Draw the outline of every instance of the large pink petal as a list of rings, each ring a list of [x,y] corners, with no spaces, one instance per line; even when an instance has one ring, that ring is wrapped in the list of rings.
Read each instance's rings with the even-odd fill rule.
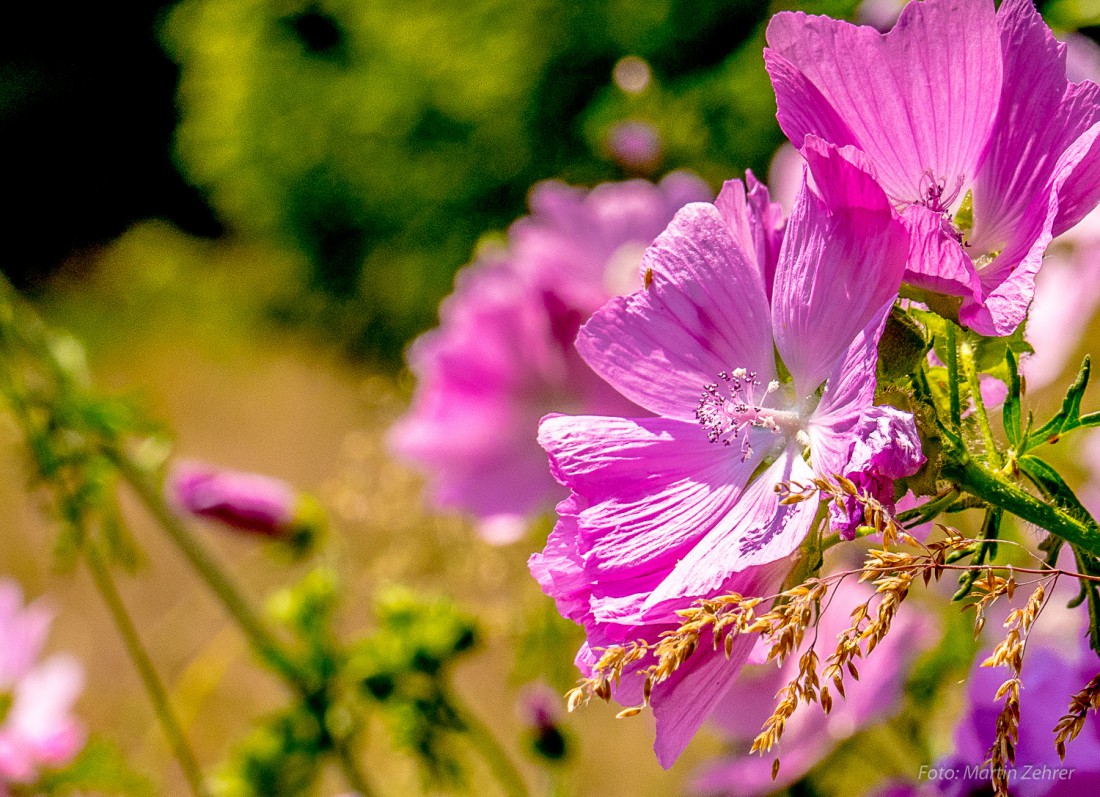
[[[629,399],[656,414],[691,421],[705,385],[715,381],[718,373],[741,367],[757,372],[764,383],[775,376],[768,316],[768,305],[760,273],[738,245],[716,206],[699,203],[686,206],[646,252],[642,266],[650,273],[649,287],[627,297],[612,300],[594,315],[577,336],[577,349],[593,369]]]
[[[805,184],[796,200],[780,254],[773,297],[773,330],[778,351],[792,376],[800,401],[813,394],[834,368],[851,343],[872,320],[883,304],[892,300],[899,288],[908,250],[908,236],[885,195],[872,177],[837,150],[816,139],[808,139],[804,151],[817,192]]]
[[[969,241],[978,255],[1003,249],[1014,241],[1034,204],[1046,206],[1052,175],[1067,149],[1100,120],[1100,94],[1095,84],[1070,85],[1066,76],[1066,45],[1057,41],[1030,0],[1005,0],[998,13],[1005,73],[999,114],[986,159],[974,185],[974,229]],[[1071,202],[1060,212],[1061,231],[1076,223],[1100,198],[1100,185],[1076,183]],[[1087,147],[1078,152],[1079,160],[1090,155]]]
[[[657,724],[654,748],[659,762],[665,768],[671,767],[703,724],[726,694],[753,649],[757,637],[745,636],[736,638],[729,659],[720,646],[716,651],[711,640],[704,636],[693,654],[668,680],[654,688],[651,701]],[[768,596],[777,591],[790,565],[790,561],[781,561],[764,567],[754,568],[741,574],[740,581],[729,586],[744,595]]]
[[[669,570],[684,553],[727,513],[766,450],[764,445],[775,436],[765,430],[753,429],[760,443],[756,455],[742,462],[739,449],[708,443],[705,432],[696,424],[664,419],[634,419],[552,416],[544,420],[539,431],[539,441],[548,452],[555,475],[574,492],[580,551],[590,577],[605,582],[637,579]]]
[[[770,298],[786,221],[782,208],[778,203],[772,202],[768,189],[750,171],[746,173],[746,184],[737,179],[726,182],[714,203],[730,229],[741,250],[749,256],[760,272],[767,294]]]
[[[816,497],[799,503],[782,505],[774,489],[778,483],[794,481],[805,483],[814,476],[796,448],[787,449],[747,487],[731,510],[683,555],[672,571],[651,594],[646,604],[653,609],[669,604],[679,604],[710,595],[726,584],[732,574],[786,558],[798,548],[810,530],[818,505]]]
[[[1100,125],[1096,125],[1071,144],[1053,167],[1049,186],[1044,195],[1045,203],[1034,202],[1011,235],[1009,246],[981,272],[984,297],[980,304],[966,299],[960,310],[960,321],[983,335],[1002,336],[1011,334],[1024,320],[1035,291],[1035,277],[1042,264],[1043,255],[1053,236],[1053,229],[1060,205],[1059,200],[1061,187],[1072,174],[1086,152],[1095,147],[1100,136]]]
[[[829,376],[825,390],[808,426],[811,443],[811,461],[815,471],[820,477],[829,478],[836,474],[843,474],[854,439],[853,434],[864,410],[873,404],[876,387],[876,372],[879,340],[893,301],[883,305],[867,327],[860,332],[833,373]]]
[[[943,214],[920,205],[910,205],[904,209],[902,216],[910,235],[910,250],[904,279],[908,283],[937,293],[972,298],[981,297],[981,285],[977,270],[970,256],[958,240],[957,233]]]
[[[887,192],[894,200],[912,202],[924,197],[928,186],[928,172],[951,189],[974,176],[997,110],[1001,81],[1001,60],[993,0],[926,0],[906,6],[895,28],[884,36],[871,28],[802,13],[778,13],[768,26],[765,59],[776,90],[780,125],[794,144],[800,147],[806,135],[816,135],[838,145],[855,144],[869,155]]]

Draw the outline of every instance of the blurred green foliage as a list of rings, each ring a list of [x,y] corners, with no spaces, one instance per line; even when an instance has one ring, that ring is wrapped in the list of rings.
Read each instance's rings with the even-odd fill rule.
[[[537,179],[557,176],[582,185],[625,176],[606,150],[609,127],[627,119],[645,121],[659,130],[665,155],[659,169],[691,166],[716,185],[748,167],[763,173],[781,137],[774,120],[774,103],[761,58],[762,28],[770,7],[756,0],[722,0],[706,4],[669,0],[635,4],[614,0],[544,0],[523,4],[500,0],[464,3],[331,0],[183,0],[166,21],[162,38],[182,67],[177,154],[183,171],[204,190],[223,220],[240,235],[272,239],[300,256],[303,288],[284,295],[278,309],[285,320],[320,320],[326,335],[358,351],[394,360],[410,337],[433,322],[436,304],[484,231],[502,228],[523,212],[526,192]],[[611,81],[614,65],[629,54],[644,59],[653,76],[643,88],[628,92]],[[854,2],[813,3],[814,10],[850,14]]]

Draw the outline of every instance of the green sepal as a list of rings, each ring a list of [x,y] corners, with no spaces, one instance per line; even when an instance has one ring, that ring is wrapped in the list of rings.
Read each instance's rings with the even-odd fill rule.
[[[1002,413],[1003,426],[1008,440],[1011,446],[1018,447],[1022,439],[1021,418],[1021,384],[1016,356],[1012,350],[1008,349],[1005,354],[1005,361],[1009,375],[1008,386],[1008,394],[1003,404]]]

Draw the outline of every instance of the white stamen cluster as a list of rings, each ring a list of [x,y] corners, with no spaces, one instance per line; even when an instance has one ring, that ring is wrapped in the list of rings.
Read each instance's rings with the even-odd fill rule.
[[[748,434],[743,432],[750,427],[762,428],[779,434],[781,430],[774,417],[763,405],[767,397],[779,389],[779,383],[773,380],[769,382],[764,392],[757,399],[755,392],[760,383],[756,373],[739,367],[731,372],[722,371],[718,375],[721,382],[706,384],[694,414],[712,444],[720,442],[725,446],[731,446],[734,440],[740,439],[741,458],[744,462],[752,456],[753,450]]]

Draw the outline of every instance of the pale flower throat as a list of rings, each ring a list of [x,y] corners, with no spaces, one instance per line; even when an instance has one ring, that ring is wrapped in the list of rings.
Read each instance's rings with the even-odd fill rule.
[[[717,375],[721,381],[705,385],[694,415],[710,441],[732,447],[734,440],[740,440],[741,461],[746,461],[754,454],[748,430],[755,427],[789,438],[802,439],[803,416],[797,410],[764,406],[770,397],[781,397],[779,381],[771,380],[762,393],[757,397],[757,389],[760,385],[756,372],[739,368],[730,372],[722,371]]]

